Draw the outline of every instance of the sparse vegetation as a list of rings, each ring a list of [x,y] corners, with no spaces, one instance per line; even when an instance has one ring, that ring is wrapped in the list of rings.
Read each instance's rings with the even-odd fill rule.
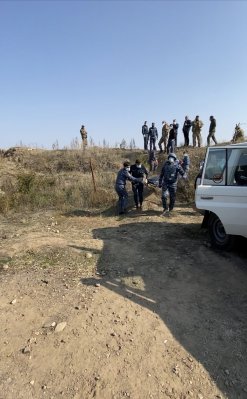
[[[68,210],[73,208],[86,209],[106,209],[114,205],[116,200],[114,185],[116,174],[125,159],[129,159],[133,163],[137,157],[148,167],[147,161],[148,155],[141,150],[99,148],[95,147],[89,148],[85,153],[78,149],[52,150],[40,150],[36,149],[31,151],[26,148],[19,147],[6,158],[2,156],[0,164],[1,175],[0,186],[0,213],[15,211],[54,208],[60,210]],[[194,195],[194,182],[200,160],[204,158],[205,148],[188,149],[191,160],[191,168],[189,179],[186,183],[181,181],[178,186],[178,200],[188,203],[193,201]],[[94,191],[90,166],[90,159],[94,171],[97,189]],[[158,174],[167,154],[162,153],[159,157],[159,165]],[[178,158],[182,158],[183,147],[177,151]]]

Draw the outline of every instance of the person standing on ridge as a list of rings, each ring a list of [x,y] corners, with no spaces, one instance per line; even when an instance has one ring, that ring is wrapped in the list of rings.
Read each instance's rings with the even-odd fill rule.
[[[143,196],[143,190],[144,186],[143,181],[141,182],[132,182],[132,190],[134,194],[134,198],[136,209],[138,209],[142,210]],[[138,158],[135,162],[135,164],[131,165],[130,172],[131,175],[136,178],[141,178],[143,179],[145,174],[145,178],[147,179],[148,173],[146,169],[141,163],[141,162]]]
[[[164,121],[162,121],[162,135],[158,143],[159,148],[161,153],[163,152],[162,147],[162,142],[164,145],[164,152],[166,152],[167,146],[167,142],[169,134],[170,128],[168,123]]]
[[[210,146],[210,139],[212,139],[216,145],[217,143],[217,141],[215,137],[216,125],[216,119],[212,116],[210,116],[209,121],[210,119],[209,135],[208,133],[207,140],[207,146]]]
[[[172,125],[173,131],[174,129],[175,143],[175,147],[177,147],[177,137],[179,125],[176,121],[176,119],[174,119]]]
[[[85,127],[86,126],[82,125],[80,131],[81,136],[82,140],[82,146],[83,150],[85,150],[87,146],[88,142],[87,141],[87,130],[86,132]]]
[[[158,138],[158,132],[156,126],[155,128],[155,123],[152,123],[152,125],[149,129],[149,131],[148,135],[149,139],[150,151],[154,150],[155,152],[156,150],[156,141]]]
[[[201,147],[201,130],[203,126],[203,122],[200,120],[198,114],[195,119],[192,123],[193,142],[193,147],[196,147],[196,140],[198,143],[198,147]]]
[[[149,134],[148,136],[149,130],[147,125],[147,121],[145,121],[143,126],[142,127],[142,133],[144,141],[144,150],[148,150],[148,140]]]
[[[192,123],[190,119],[189,120],[188,116],[185,116],[185,120],[183,126],[184,142],[184,146],[187,147],[189,146],[189,135],[190,129],[192,125]]]

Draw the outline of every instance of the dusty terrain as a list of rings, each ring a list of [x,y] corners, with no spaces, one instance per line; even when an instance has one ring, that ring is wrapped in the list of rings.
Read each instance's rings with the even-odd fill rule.
[[[170,218],[161,218],[160,202],[151,196],[145,203],[144,211],[138,213],[132,209],[126,218],[79,211],[63,214],[52,211],[0,217],[0,399],[56,398],[77,399],[150,398],[247,399],[247,271],[245,254],[214,252],[208,244],[205,233],[200,230],[201,216],[191,208],[177,207],[175,215]]]

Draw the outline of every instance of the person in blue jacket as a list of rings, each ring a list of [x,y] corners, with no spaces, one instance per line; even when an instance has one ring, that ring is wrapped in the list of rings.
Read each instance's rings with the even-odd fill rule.
[[[162,216],[170,216],[170,213],[173,209],[175,204],[177,187],[177,182],[179,174],[185,178],[186,176],[185,172],[181,166],[177,161],[177,156],[173,153],[168,154],[168,159],[163,166],[159,178],[159,187],[162,188],[162,199],[163,211]],[[167,201],[169,195],[170,199],[169,207]]]
[[[119,197],[118,205],[119,207],[119,214],[122,215],[126,213],[127,206],[128,202],[128,193],[125,187],[126,185],[127,180],[137,183],[141,182],[144,180],[142,178],[138,178],[134,177],[130,174],[130,162],[126,160],[123,164],[123,168],[119,170],[117,176],[115,185],[115,189]]]
[[[144,186],[143,182],[132,182],[132,190],[134,195],[134,199],[136,207],[137,210],[138,208],[142,211],[143,196],[143,192]],[[147,180],[148,172],[143,164],[142,166],[140,159],[137,159],[135,163],[136,164],[131,165],[130,172],[130,173],[133,177],[140,178],[146,178]]]

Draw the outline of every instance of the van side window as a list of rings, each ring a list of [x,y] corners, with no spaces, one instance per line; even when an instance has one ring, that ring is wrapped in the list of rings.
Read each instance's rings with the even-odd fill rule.
[[[242,153],[239,159],[238,164],[235,170],[234,178],[236,182],[237,185],[247,185],[247,151],[246,153]]]
[[[209,151],[208,158],[207,157],[206,167],[203,180],[203,185],[225,185],[226,173],[226,149],[213,149]]]
[[[233,185],[238,185],[244,186],[242,185],[247,185],[247,150],[245,149],[232,149],[231,152],[228,162],[227,184],[232,186]]]

